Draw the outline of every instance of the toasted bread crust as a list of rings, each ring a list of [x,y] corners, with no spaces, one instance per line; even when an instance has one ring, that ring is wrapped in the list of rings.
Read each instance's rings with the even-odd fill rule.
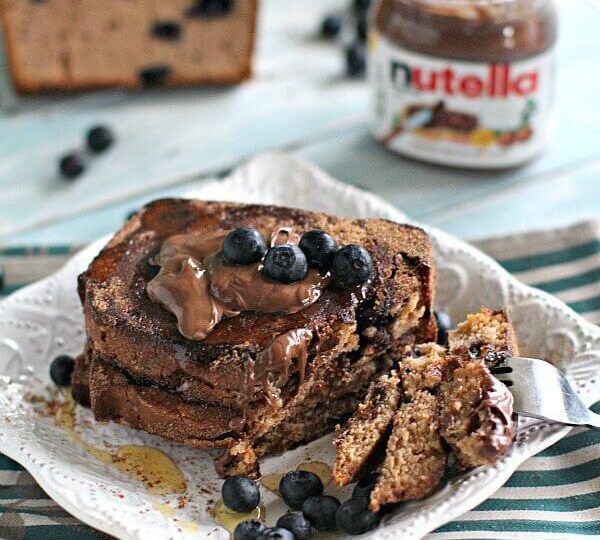
[[[350,331],[364,332],[369,326],[376,332],[371,338],[360,337],[373,350],[382,352],[405,341],[423,341],[436,330],[430,309],[433,285],[431,246],[424,231],[381,220],[352,221],[333,218],[319,214],[268,206],[247,206],[179,200],[163,200],[151,204],[129,222],[110,242],[80,278],[80,294],[83,302],[87,333],[95,351],[104,358],[110,359],[141,382],[150,381],[170,389],[177,388],[185,380],[200,399],[235,405],[235,397],[243,382],[245,361],[259,352],[277,335],[296,328],[308,328],[320,337],[309,352],[309,357],[335,348]],[[348,291],[326,290],[319,301],[297,313],[283,317],[267,314],[247,313],[221,322],[208,338],[200,342],[192,342],[179,335],[173,316],[146,296],[145,285],[155,271],[149,261],[166,238],[176,232],[221,228],[228,229],[249,223],[269,232],[280,226],[294,226],[301,231],[312,228],[323,228],[335,235],[340,243],[351,242],[363,243],[372,253],[376,268],[368,298],[356,308]],[[417,297],[421,316],[414,320],[402,319],[403,309],[412,297]],[[385,235],[395,235],[396,246],[374,240]],[[355,342],[347,348],[357,348]],[[398,248],[399,254],[389,253]]]
[[[334,443],[336,447],[336,458],[333,469],[333,478],[337,486],[344,486],[357,480],[366,468],[383,441],[392,424],[393,419],[400,400],[401,393],[399,388],[400,380],[396,372],[392,372],[379,378],[371,384],[363,402],[359,404],[353,415],[344,427],[336,426],[336,437]]]

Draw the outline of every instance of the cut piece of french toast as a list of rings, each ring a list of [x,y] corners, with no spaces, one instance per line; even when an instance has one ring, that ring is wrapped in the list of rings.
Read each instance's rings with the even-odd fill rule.
[[[513,418],[513,398],[508,388],[492,375],[482,360],[472,360],[456,368],[441,385],[440,399],[441,405],[440,427],[443,438],[451,447],[460,465],[465,468],[473,468],[481,465],[494,463],[508,451],[514,439],[515,429]]]
[[[422,498],[432,492],[438,485],[444,473],[448,454],[440,435],[439,416],[439,403],[437,397],[426,391],[420,391],[409,401],[401,405],[394,417],[392,432],[387,444],[385,458],[380,470],[377,481],[370,497],[370,510],[377,513],[383,505]]]
[[[162,403],[166,394],[192,406],[224,408],[228,411],[214,415],[212,431],[201,445],[220,446],[227,440],[228,452],[221,462],[221,473],[239,469],[235,456],[242,456],[243,467],[256,474],[256,463],[249,465],[251,453],[257,456],[320,436],[324,431],[307,425],[305,437],[285,427],[308,411],[322,411],[326,421],[314,417],[312,426],[328,426],[352,411],[341,405],[330,415],[323,406],[332,400],[349,404],[358,402],[364,395],[370,382],[388,370],[405,346],[433,339],[436,329],[432,311],[434,274],[432,250],[428,237],[421,229],[377,219],[353,220],[282,207],[169,199],[153,202],[132,218],[114,237],[80,277],[79,287],[88,338],[87,360],[114,371],[110,377],[125,376],[123,391],[153,387],[154,391],[142,390],[148,402]],[[325,229],[341,245],[356,243],[367,249],[374,264],[370,280],[357,291],[327,286],[318,301],[292,314],[247,312],[221,320],[205,339],[192,341],[179,334],[176,318],[161,305],[149,299],[146,289],[158,269],[152,264],[164,241],[178,233],[207,235],[244,226],[255,227],[267,239],[284,226],[299,235],[311,229]],[[247,393],[247,381],[258,359],[279,336],[301,329],[313,337],[307,342],[305,369],[295,357],[287,370],[264,380],[265,384]],[[105,419],[127,421],[129,400],[112,396],[113,409],[103,406],[94,412]],[[177,428],[154,425],[154,433],[181,441]],[[89,385],[91,395],[100,394],[100,379],[91,372]],[[138,419],[138,426],[144,429],[151,422]],[[246,404],[239,395],[249,396]]]
[[[333,479],[338,486],[343,486],[356,481],[376,454],[390,428],[401,397],[400,380],[396,372],[392,371],[389,375],[384,375],[372,383],[363,401],[358,406],[352,417],[343,428],[338,425],[334,443],[336,447],[336,459],[333,469]]]
[[[480,312],[471,315],[453,331],[449,333],[449,351],[445,377],[440,389],[441,411],[441,434],[453,450],[461,467],[470,468],[493,463],[505,454],[511,446],[514,438],[513,399],[510,390],[490,373],[489,367],[499,366],[506,358],[520,354],[515,333],[506,311],[483,308]]]
[[[456,329],[449,332],[448,337],[448,350],[456,356],[465,360],[472,359],[482,359],[488,367],[493,367],[501,363],[510,356],[518,356],[518,345],[514,331],[507,314],[504,310],[494,310],[484,307],[478,313],[468,315],[465,321],[457,325]]]

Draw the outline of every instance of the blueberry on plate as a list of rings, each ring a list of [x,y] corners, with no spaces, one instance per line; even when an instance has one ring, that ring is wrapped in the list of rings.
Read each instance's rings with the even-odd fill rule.
[[[322,37],[327,38],[332,38],[336,37],[339,33],[342,27],[342,22],[340,17],[335,15],[329,15],[322,21],[320,34],[321,33]]]
[[[311,524],[301,511],[290,511],[280,517],[277,523],[277,527],[281,527],[292,532],[296,540],[309,540],[311,536]]]
[[[87,145],[90,151],[97,153],[103,152],[111,146],[114,140],[113,134],[108,127],[100,125],[92,128],[88,131],[86,139],[87,139]]]
[[[361,246],[354,244],[349,244],[338,250],[333,259],[332,268],[337,286],[341,288],[348,288],[357,286],[366,282],[369,278],[373,269],[373,265],[371,257],[368,251]]]
[[[445,346],[448,342],[448,331],[452,329],[453,325],[451,317],[447,313],[443,312],[434,312],[435,318],[437,323],[438,331],[438,336],[437,340],[438,344]]]
[[[338,528],[347,533],[353,535],[363,534],[372,529],[379,523],[379,516],[368,509],[368,500],[364,498],[351,498],[340,505],[336,514],[336,523]]]
[[[264,239],[257,229],[246,227],[239,227],[230,232],[226,237],[223,243],[222,249],[224,258],[227,263],[237,265],[243,265],[255,263],[261,260],[267,251],[267,247]]]
[[[228,478],[224,483],[221,490],[222,499],[225,505],[230,509],[236,512],[249,512],[255,509],[260,504],[260,492],[256,483],[246,476],[239,475]]]
[[[338,249],[338,245],[335,239],[323,230],[310,230],[302,235],[299,243],[299,247],[305,254],[309,267],[315,267],[322,271],[328,270],[331,266],[334,256]]]
[[[75,364],[74,359],[70,356],[64,355],[60,355],[53,360],[50,366],[50,372],[49,372],[51,380],[58,386],[69,386],[71,383],[71,377]]]
[[[264,523],[258,520],[247,520],[238,524],[235,529],[233,536],[233,540],[256,540],[265,529],[266,527]]]
[[[364,45],[360,43],[353,43],[346,50],[346,68],[347,74],[351,77],[360,77],[365,73],[366,67],[366,53]]]
[[[297,246],[289,244],[283,244],[272,247],[266,254],[262,271],[263,275],[271,279],[287,284],[299,281],[306,276],[308,265],[306,257],[303,251]]]
[[[294,540],[294,536],[292,532],[284,528],[278,527],[274,527],[265,529],[259,537],[260,540]]]
[[[85,168],[85,161],[82,155],[77,152],[73,152],[62,157],[59,162],[59,169],[61,174],[64,178],[71,179],[75,178],[84,172]]]
[[[279,486],[279,491],[283,499],[290,508],[294,510],[301,510],[304,502],[307,498],[316,495],[322,495],[324,487],[320,478],[315,474],[309,471],[295,470],[285,474],[281,480]]]
[[[367,475],[362,477],[355,486],[352,493],[352,497],[356,498],[363,497],[369,497],[374,487],[378,477],[377,473],[373,472]]]
[[[5,267],[2,265],[0,265],[0,293],[5,286],[6,278],[6,276]]]
[[[332,531],[336,529],[336,513],[340,505],[339,499],[326,495],[319,495],[310,497],[304,501],[302,508],[303,514],[310,522],[314,528],[320,531]]]

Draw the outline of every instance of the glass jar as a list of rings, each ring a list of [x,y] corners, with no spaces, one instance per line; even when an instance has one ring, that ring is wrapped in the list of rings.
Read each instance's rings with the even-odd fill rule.
[[[378,0],[371,10],[369,36],[369,75],[372,99],[372,130],[375,137],[391,150],[407,156],[435,163],[474,168],[509,168],[528,162],[544,148],[551,128],[554,82],[554,52],[557,33],[556,13],[552,0]]]

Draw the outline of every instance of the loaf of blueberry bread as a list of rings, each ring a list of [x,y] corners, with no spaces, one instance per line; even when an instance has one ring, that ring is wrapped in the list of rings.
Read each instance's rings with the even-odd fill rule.
[[[107,0],[100,2],[93,0],[0,0],[0,8],[8,60],[15,87],[20,92],[34,92],[58,90],[77,90],[105,87],[127,87],[234,84],[250,76],[257,6],[257,0]]]

